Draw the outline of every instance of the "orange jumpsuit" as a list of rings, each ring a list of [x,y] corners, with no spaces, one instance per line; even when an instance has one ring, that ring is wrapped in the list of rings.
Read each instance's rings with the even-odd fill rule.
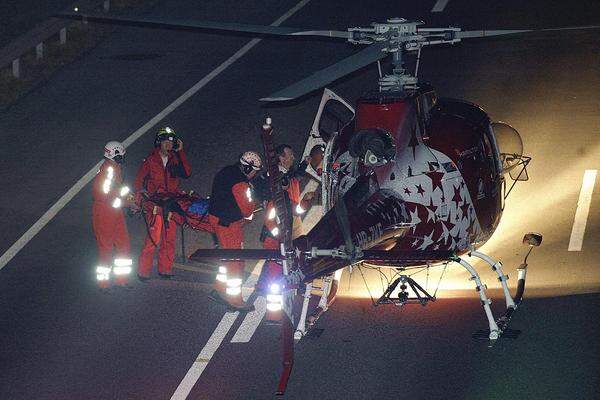
[[[138,275],[142,277],[147,277],[151,274],[154,255],[158,246],[158,273],[167,275],[171,274],[174,258],[176,241],[177,225],[174,221],[164,221],[163,210],[159,207],[146,203],[143,211],[149,228],[139,260]],[[191,168],[183,150],[169,153],[166,165],[164,165],[158,147],[143,161],[138,173],[134,185],[136,192],[144,190],[151,197],[157,194],[167,196],[180,194],[179,188],[180,178],[188,178],[191,173]]]
[[[218,240],[221,249],[241,249],[243,245],[243,226],[253,214],[256,205],[251,195],[250,186],[246,176],[242,172],[238,164],[234,164],[226,167],[219,171],[213,181],[208,218],[209,223]],[[225,263],[219,267],[219,274],[215,283],[215,288],[218,292],[227,294],[229,299],[234,303],[242,303],[241,289],[244,267],[244,262],[234,261]]]
[[[98,248],[98,264],[96,270],[97,281],[100,287],[105,287],[109,285],[111,272],[113,273],[117,283],[124,285],[131,270],[132,261],[130,255],[130,241],[121,205],[124,197],[128,193],[123,193],[121,168],[119,164],[113,161],[105,159],[93,181],[93,200],[92,215],[93,229],[96,237]],[[113,249],[117,250],[113,260]]]

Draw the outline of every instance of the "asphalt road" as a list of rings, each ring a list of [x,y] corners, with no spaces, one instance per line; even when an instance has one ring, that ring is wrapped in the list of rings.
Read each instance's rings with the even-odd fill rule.
[[[525,253],[519,239],[529,230],[544,233],[544,244],[531,255],[526,301],[513,320],[513,327],[524,331],[517,341],[504,341],[492,348],[471,339],[471,333],[486,326],[484,315],[465,273],[455,266],[446,272],[439,301],[424,308],[372,308],[359,273],[343,274],[342,296],[320,321],[321,337],[302,341],[297,347],[296,364],[285,398],[336,398],[492,399],[496,398],[559,399],[591,399],[597,393],[600,364],[595,318],[600,310],[600,275],[598,261],[600,205],[597,192],[593,195],[581,252],[566,251],[585,169],[600,169],[600,94],[599,32],[538,33],[523,37],[480,40],[423,51],[420,76],[434,85],[441,96],[467,99],[481,105],[493,119],[509,122],[521,132],[527,154],[534,157],[529,169],[530,181],[521,183],[512,191],[499,229],[482,250],[503,262],[511,277]],[[0,399],[157,399],[171,398],[203,349],[212,346],[211,336],[222,334],[224,338],[188,395],[192,399],[271,398],[279,373],[279,334],[276,328],[262,324],[246,343],[231,343],[242,321],[205,297],[211,274],[180,270],[174,283],[157,280],[104,294],[96,290],[93,271],[96,251],[91,225],[91,190],[87,185],[0,272]],[[118,28],[115,33],[0,115],[0,129],[3,139],[0,208],[4,228],[0,233],[0,255],[5,253],[57,200],[100,160],[103,143],[113,139],[125,140],[249,41],[250,37]],[[357,50],[348,45],[326,40],[265,40],[260,43],[158,123],[172,125],[183,136],[194,174],[184,185],[206,195],[215,172],[246,148],[261,148],[256,128],[267,115],[271,115],[279,137],[300,152],[321,95],[317,92],[287,106],[264,107],[257,100]],[[284,25],[342,29],[396,16],[471,29],[534,28],[599,24],[600,6],[595,2],[559,3],[507,1],[500,4],[451,0],[442,13],[430,13],[436,1],[379,1],[371,5],[339,0],[307,3]],[[293,7],[296,1],[225,1],[165,1],[152,12],[161,16],[269,24]],[[350,101],[371,88],[377,77],[376,67],[367,67],[329,87]],[[153,141],[154,127],[128,148],[126,174],[131,180]],[[139,251],[145,232],[141,219],[128,220],[134,251]],[[204,233],[190,233],[188,252],[211,243]],[[257,247],[257,225],[248,227],[249,247]],[[496,287],[491,271],[481,274],[491,288]],[[369,276],[370,290],[380,290],[376,276]],[[501,311],[501,298],[496,299],[494,311]],[[222,322],[233,321],[228,330]]]

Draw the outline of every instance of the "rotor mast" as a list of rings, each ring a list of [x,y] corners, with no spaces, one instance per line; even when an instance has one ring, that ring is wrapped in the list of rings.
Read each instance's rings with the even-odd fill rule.
[[[392,18],[383,23],[372,23],[370,28],[349,28],[348,42],[355,44],[364,44],[383,43],[387,44],[381,51],[392,55],[392,72],[383,76],[379,79],[379,90],[383,92],[388,91],[410,91],[418,88],[418,79],[416,74],[405,69],[404,60],[409,53],[419,52],[423,46],[428,45],[447,43],[456,43],[461,40],[456,33],[460,32],[460,28],[418,28],[424,22],[410,21],[403,18]]]

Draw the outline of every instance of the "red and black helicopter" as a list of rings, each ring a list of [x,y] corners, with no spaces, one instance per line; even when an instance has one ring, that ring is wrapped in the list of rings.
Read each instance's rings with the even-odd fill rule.
[[[284,265],[284,284],[274,296],[279,300],[286,317],[283,325],[283,369],[277,393],[283,394],[292,369],[294,341],[302,338],[334,298],[337,287],[335,273],[348,266],[365,264],[379,268],[393,268],[400,272],[378,300],[377,304],[425,303],[436,299],[403,271],[456,262],[466,269],[474,281],[490,328],[479,335],[492,341],[517,333],[507,328],[510,318],[521,302],[524,290],[528,256],[532,248],[541,244],[542,235],[529,232],[522,241],[531,248],[518,270],[518,292],[512,297],[501,263],[476,250],[492,236],[502,216],[504,201],[517,181],[527,180],[528,157],[523,154],[523,145],[519,133],[507,124],[495,122],[477,105],[462,100],[438,98],[434,88],[417,80],[421,50],[425,46],[457,43],[464,39],[524,33],[529,30],[463,31],[459,28],[426,28],[423,23],[395,18],[363,28],[351,28],[346,31],[318,31],[281,27],[194,21],[177,21],[154,18],[127,18],[63,13],[63,17],[106,23],[170,29],[231,31],[262,35],[339,38],[367,48],[261,100],[270,102],[291,100],[303,96],[371,63],[379,63],[380,79],[375,90],[357,99],[356,108],[326,88],[304,154],[317,144],[325,145],[322,179],[322,214],[316,223],[305,235],[292,239],[291,217],[285,203],[279,170],[273,148],[273,127],[269,118],[261,128],[271,192],[279,222],[281,251],[257,250],[198,250],[189,259],[278,259]],[[499,318],[494,318],[484,284],[475,268],[461,255],[468,255],[482,260],[498,275],[506,302],[506,312]],[[309,317],[308,309],[314,279],[323,279],[318,309]],[[380,60],[391,56],[391,73],[382,74]]]

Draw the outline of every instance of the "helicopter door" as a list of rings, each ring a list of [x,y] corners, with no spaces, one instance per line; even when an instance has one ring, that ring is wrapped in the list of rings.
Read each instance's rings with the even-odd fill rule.
[[[329,149],[333,145],[333,141],[337,133],[341,132],[342,128],[354,119],[355,112],[354,108],[346,101],[330,90],[326,88],[321,99],[318,110],[310,130],[306,144],[302,156],[303,159],[309,155],[314,146],[320,145],[325,148],[329,143]],[[322,187],[326,189],[321,191],[321,201],[311,207],[308,211],[303,220],[303,229],[307,232],[317,223],[328,209],[328,207],[323,207],[324,204],[329,204],[329,193],[331,189],[329,182],[321,182]],[[302,197],[306,192],[317,190],[320,181],[319,172],[310,167],[306,171],[315,178],[314,185],[308,184],[303,188]]]
[[[329,140],[354,118],[355,110],[349,103],[329,89],[326,88],[322,97],[303,152],[302,159],[309,155],[312,148],[317,145],[321,145],[325,146]]]

